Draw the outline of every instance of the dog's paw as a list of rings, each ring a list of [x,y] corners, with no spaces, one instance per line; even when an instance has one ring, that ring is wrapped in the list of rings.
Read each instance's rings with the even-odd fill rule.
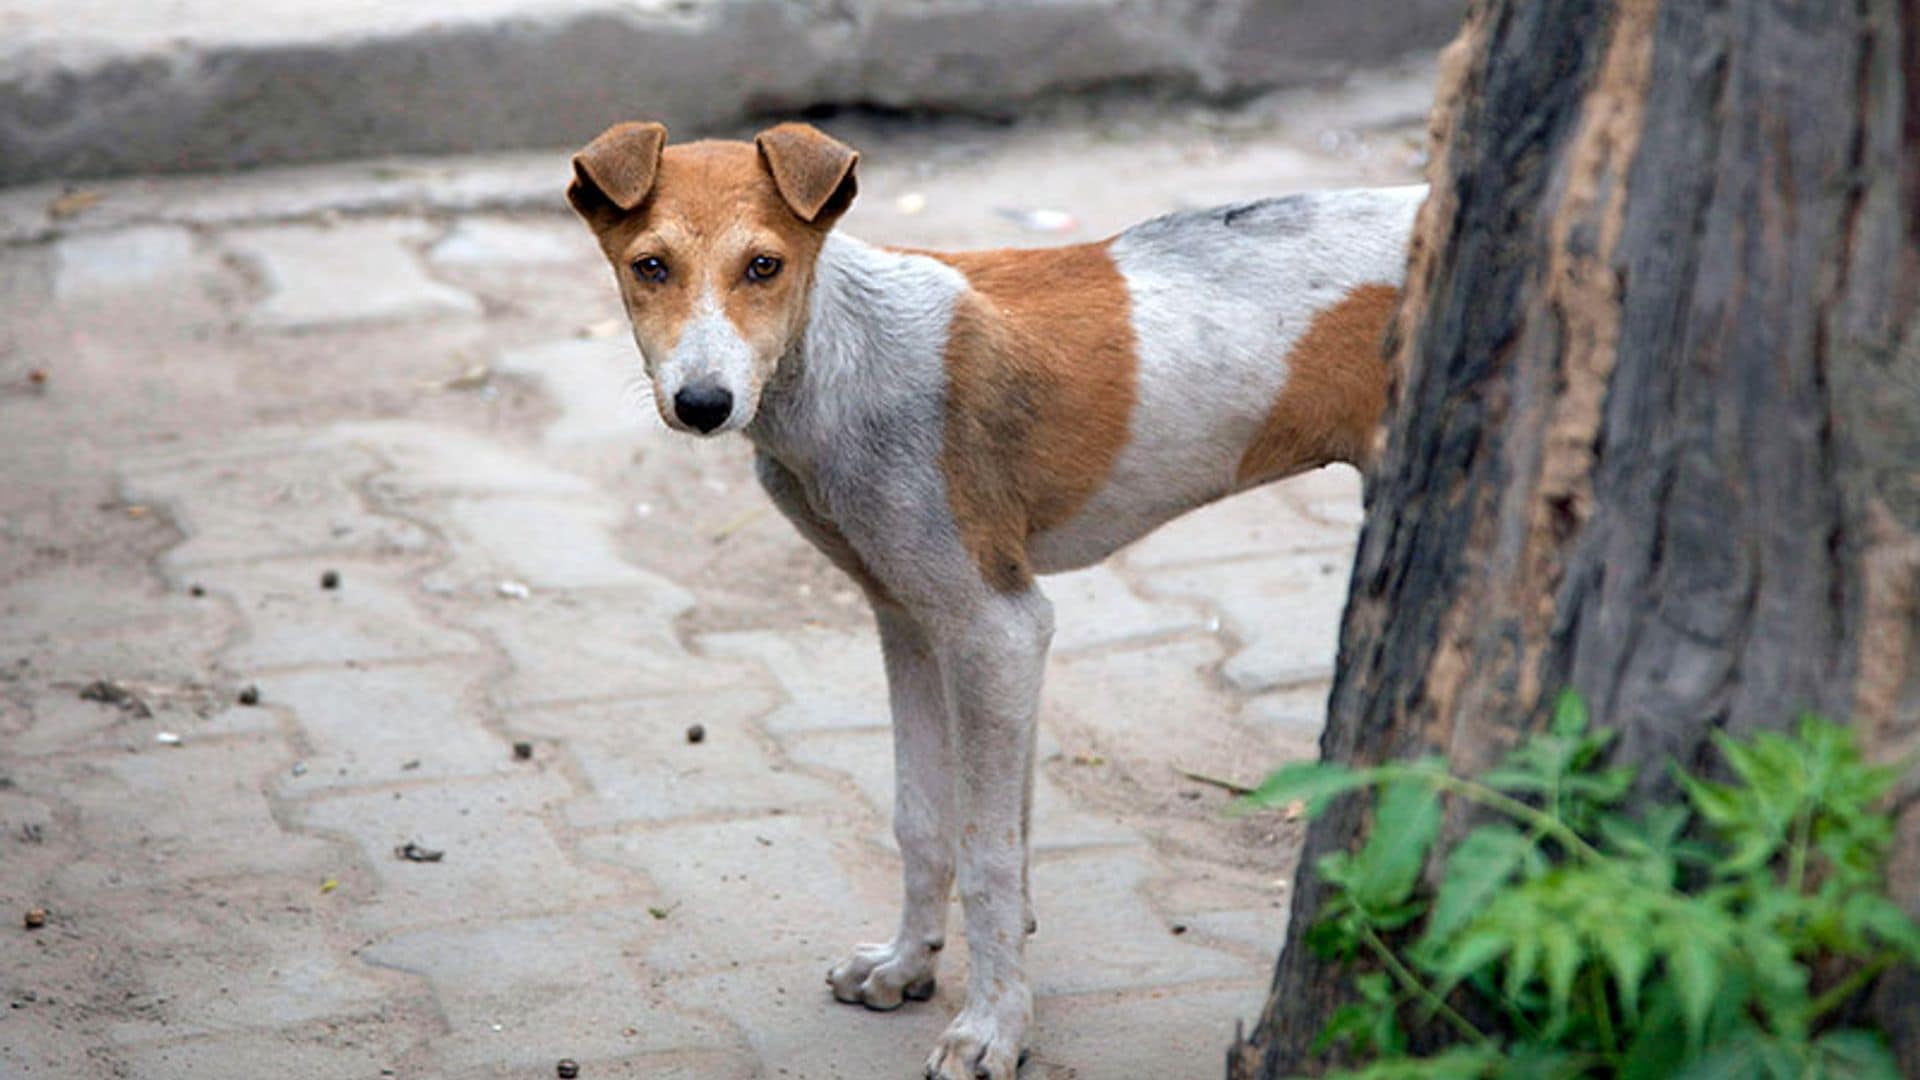
[[[924,944],[916,947],[892,943],[881,945],[858,945],[848,958],[830,970],[826,979],[837,1001],[862,1005],[881,1012],[896,1009],[906,1000],[925,1000],[933,996],[935,987],[933,950]]]
[[[996,1005],[980,1006],[970,1003],[952,1023],[936,1044],[926,1064],[925,1073],[926,1080],[1013,1080],[1025,1057],[1022,1044],[1031,1012],[1030,999],[1023,989],[1017,994],[1009,993]]]

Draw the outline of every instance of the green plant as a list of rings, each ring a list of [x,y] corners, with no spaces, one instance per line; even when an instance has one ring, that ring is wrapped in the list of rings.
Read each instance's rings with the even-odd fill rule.
[[[1792,734],[1762,733],[1749,740],[1715,739],[1732,781],[1725,784],[1673,771],[1686,801],[1625,813],[1635,773],[1605,763],[1612,733],[1593,729],[1580,697],[1561,696],[1550,724],[1477,780],[1452,776],[1437,758],[1358,769],[1314,762],[1285,766],[1243,801],[1258,808],[1304,801],[1311,815],[1346,791],[1375,791],[1371,830],[1357,851],[1329,854],[1315,866],[1330,893],[1305,943],[1350,970],[1357,999],[1337,1010],[1321,1037],[1321,1050],[1341,1043],[1362,1066],[1341,1076],[1372,1079],[1598,1078],[1900,1077],[1899,1067],[1877,1033],[1838,1025],[1836,1013],[1894,964],[1920,965],[1920,929],[1886,893],[1885,866],[1894,833],[1880,804],[1897,771],[1866,765],[1847,728],[1807,715]],[[1437,887],[1425,889],[1421,874],[1441,828],[1443,796],[1491,810],[1447,853]],[[1422,1056],[1409,1053],[1409,1032],[1419,1030],[1442,1049]]]

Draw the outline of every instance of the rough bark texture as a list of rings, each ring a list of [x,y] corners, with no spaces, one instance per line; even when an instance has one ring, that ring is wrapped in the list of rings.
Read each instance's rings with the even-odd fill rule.
[[[1710,732],[1782,727],[1807,708],[1858,724],[1874,753],[1887,761],[1920,748],[1920,0],[1485,0],[1444,58],[1434,120],[1433,194],[1418,223],[1405,299],[1389,354],[1396,382],[1355,569],[1323,751],[1328,760],[1370,762],[1440,751],[1466,772],[1484,768],[1542,719],[1545,701],[1565,685],[1583,692],[1601,722],[1622,731],[1622,761],[1705,763]],[[1312,826],[1295,886],[1291,928],[1264,1017],[1228,1059],[1231,1077],[1275,1077],[1320,1067],[1307,1049],[1349,987],[1297,943],[1324,899],[1310,869],[1322,854],[1351,845],[1363,822],[1348,802]],[[1904,1062],[1920,1064],[1920,979],[1886,980],[1874,1005]],[[1920,913],[1920,779],[1910,777],[1898,793],[1903,838],[1895,889]],[[1646,796],[1666,796],[1663,768],[1643,769]]]

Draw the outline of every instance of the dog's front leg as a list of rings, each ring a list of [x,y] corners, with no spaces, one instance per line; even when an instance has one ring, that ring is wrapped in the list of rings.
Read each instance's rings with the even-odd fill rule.
[[[933,646],[916,620],[904,610],[884,601],[875,606],[889,686],[895,756],[895,797],[894,830],[903,862],[904,899],[900,925],[891,943],[856,946],[852,955],[831,970],[827,979],[837,1000],[884,1011],[898,1007],[904,998],[924,1000],[933,994],[937,951],[943,946],[954,871],[953,799],[953,759],[945,697]]]
[[[1027,846],[1025,802],[1032,762],[1033,732],[1052,624],[1051,606],[1035,587],[1018,594],[997,594],[975,606],[966,617],[936,630],[941,667],[952,717],[957,782],[958,870],[970,964],[967,1003],[936,1045],[925,1070],[934,1080],[1013,1080],[1033,1007],[1025,971]]]

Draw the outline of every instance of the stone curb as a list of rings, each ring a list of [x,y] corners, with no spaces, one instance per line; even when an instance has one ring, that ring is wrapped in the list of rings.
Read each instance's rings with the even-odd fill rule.
[[[145,172],[194,172],[400,153],[458,153],[578,145],[612,122],[642,116],[663,119],[680,136],[731,131],[774,117],[847,107],[1005,115],[1025,103],[1074,92],[1133,88],[1219,100],[1326,77],[1441,44],[1457,25],[1462,0],[1285,0],[687,0],[657,11],[600,0],[578,7],[446,17],[352,29],[286,12],[260,32],[220,36],[189,25],[131,30],[57,22],[36,0],[0,4],[0,24],[28,27],[0,56],[0,185]],[[36,20],[54,28],[33,34]]]

